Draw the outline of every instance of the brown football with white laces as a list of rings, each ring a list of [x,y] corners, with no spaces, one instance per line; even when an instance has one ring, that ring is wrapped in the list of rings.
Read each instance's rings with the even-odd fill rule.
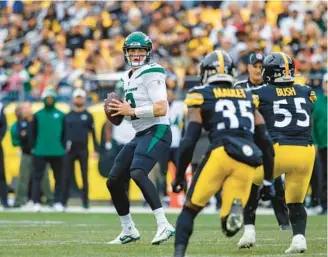
[[[109,94],[108,94],[104,104],[104,110],[107,118],[112,124],[116,126],[120,125],[124,117],[124,115],[111,116],[111,115],[116,113],[116,111],[111,110],[110,103],[114,102],[113,101],[113,99],[123,102],[123,100],[120,96],[113,92]]]

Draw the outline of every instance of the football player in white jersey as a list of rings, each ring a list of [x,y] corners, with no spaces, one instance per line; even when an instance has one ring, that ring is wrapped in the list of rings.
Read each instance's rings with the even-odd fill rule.
[[[153,210],[157,223],[157,232],[151,243],[156,245],[165,241],[175,235],[175,229],[167,220],[159,198],[158,194],[154,185],[148,177],[149,173],[157,162],[160,162],[164,155],[163,153],[169,150],[171,144],[172,138],[171,130],[169,125],[167,96],[165,80],[165,70],[159,65],[155,63],[150,63],[152,47],[152,40],[142,32],[133,32],[126,39],[123,46],[124,56],[126,63],[132,68],[125,72],[120,82],[123,83],[125,99],[123,103],[116,101],[110,105],[112,110],[117,111],[113,116],[118,115],[130,116],[133,128],[136,130],[136,135],[129,143],[125,145],[116,158],[114,165],[110,172],[107,182],[107,186],[112,198],[113,203],[119,215],[122,226],[122,233],[109,244],[126,244],[140,239],[140,235],[131,217],[129,207],[129,201],[124,186],[125,181],[132,178],[142,192],[145,199]]]

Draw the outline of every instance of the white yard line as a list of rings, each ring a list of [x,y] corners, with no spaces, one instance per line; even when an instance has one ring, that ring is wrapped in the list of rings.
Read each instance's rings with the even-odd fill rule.
[[[64,211],[67,213],[85,213],[104,214],[102,213],[112,214],[110,213],[116,214],[116,209],[112,206],[93,206],[87,210],[83,209],[82,207],[74,206],[70,206]],[[16,213],[33,213],[33,207],[30,206],[26,207],[7,209],[0,209],[0,212],[7,213],[15,212]],[[147,207],[131,207],[131,214],[151,214],[152,210]],[[274,215],[273,208],[257,208],[257,215]],[[212,207],[208,207],[203,210],[201,214],[219,214],[219,211]],[[169,214],[179,214],[182,210],[178,208],[165,208],[165,212]],[[41,212],[48,213],[55,213],[55,210],[47,206],[43,206],[41,209]],[[308,216],[312,216],[310,213]]]
[[[55,225],[62,224],[66,223],[64,221],[60,221],[44,220],[40,221],[36,220],[17,220],[19,221],[11,220],[0,220],[0,227],[2,223],[3,224],[13,224],[30,225]]]
[[[68,213],[93,213],[97,214],[106,213],[115,213],[116,215],[116,211],[114,207],[98,206],[91,207],[90,209],[86,210],[80,207],[71,206],[73,207],[68,207],[65,212]],[[23,207],[21,208],[17,208],[2,210],[2,212],[7,213],[15,212],[16,213],[26,212],[27,213],[33,213],[33,207]],[[143,207],[131,207],[131,213],[140,214],[151,214],[152,212],[153,211],[149,208]],[[257,210],[257,214],[262,215],[273,215],[274,213],[272,209],[260,208]],[[210,208],[205,208],[202,213],[205,214],[218,214],[219,212],[214,208],[208,207]],[[169,214],[179,214],[181,211],[181,209],[175,208],[166,208],[165,211]],[[57,212],[52,209],[52,208],[44,206],[43,208],[42,206],[41,212],[48,213],[52,213]]]

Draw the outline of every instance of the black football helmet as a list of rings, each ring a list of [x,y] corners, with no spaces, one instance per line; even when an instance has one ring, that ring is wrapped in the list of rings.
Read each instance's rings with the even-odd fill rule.
[[[216,50],[206,55],[200,65],[200,76],[201,84],[209,83],[222,82],[227,82],[232,84],[233,86],[234,80],[235,69],[234,65],[233,60],[229,54],[222,50]]]
[[[262,68],[262,74],[264,82],[267,83],[275,85],[282,85],[284,84],[289,85],[294,83],[295,78],[294,74],[295,72],[295,68],[294,61],[287,54],[280,52],[275,52],[265,57]]]

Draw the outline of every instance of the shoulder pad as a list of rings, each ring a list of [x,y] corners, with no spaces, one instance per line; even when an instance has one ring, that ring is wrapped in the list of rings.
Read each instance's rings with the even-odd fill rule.
[[[154,64],[153,66],[150,64],[148,64],[140,73],[136,78],[138,78],[144,75],[152,73],[158,73],[166,75],[164,74],[166,74],[165,69],[161,66],[157,64]]]

